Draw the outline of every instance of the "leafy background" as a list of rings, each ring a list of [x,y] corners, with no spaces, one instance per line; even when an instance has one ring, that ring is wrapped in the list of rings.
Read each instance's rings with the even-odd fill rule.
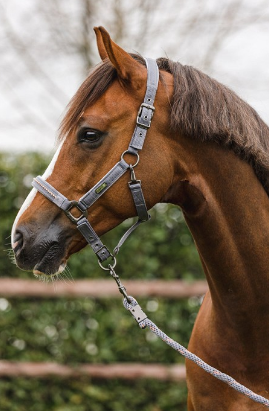
[[[182,357],[151,334],[149,330],[141,331],[123,308],[119,299],[68,298],[50,299],[26,298],[10,299],[0,298],[0,358],[15,361],[53,361],[66,364],[132,362],[174,364],[183,362]],[[121,380],[100,380],[83,377],[73,379],[47,378],[17,378],[0,378],[1,410],[16,411],[32,410],[39,411],[51,410],[56,411],[93,411],[110,410],[117,411],[142,409],[146,411],[186,410],[186,387],[183,383],[148,380],[125,381]],[[122,279],[184,279],[190,281],[204,277],[193,241],[180,210],[174,206],[158,205],[151,212],[153,220],[138,229],[121,250],[118,260],[118,272],[122,274]],[[36,153],[0,155],[0,227],[1,235],[0,258],[0,273],[2,277],[31,278],[32,274],[18,270],[9,257],[11,227],[18,210],[30,189],[32,177],[43,172],[49,160],[47,156]],[[187,345],[201,300],[193,297],[183,300],[158,298],[140,299],[140,304],[157,324],[182,344]],[[96,258],[88,248],[70,258],[69,272],[64,280],[69,281],[84,278],[104,278],[104,273],[99,269]],[[106,235],[104,240],[112,250],[129,221]]]
[[[62,111],[91,68],[100,61],[92,27],[99,24],[105,26],[115,41],[127,50],[149,57],[168,56],[175,61],[194,66],[228,85],[257,109],[268,123],[268,89],[269,80],[268,57],[269,4],[267,0],[221,0],[217,2],[209,0],[135,0],[131,1],[121,0],[45,0],[11,0],[0,2],[1,75],[0,80],[0,149],[14,153],[20,150],[45,151],[51,150]],[[183,361],[178,354],[137,327],[122,308],[120,300],[106,299],[0,299],[0,358],[17,361],[54,361],[71,364],[90,362],[107,363],[137,361],[146,362],[175,363]],[[0,379],[0,410],[17,411],[32,410],[36,411],[141,410],[151,411],[168,410],[186,410],[186,384],[144,380],[130,382],[121,380],[91,380],[87,377],[72,379],[30,379],[24,378]],[[191,281],[202,277],[202,271],[192,239],[178,208],[160,204],[152,213],[153,219],[130,238],[121,251],[118,266],[123,279],[181,278]],[[49,160],[47,156],[32,152],[27,154],[0,154],[0,276],[19,278],[31,278],[31,274],[17,270],[9,258],[10,230],[16,214],[29,190],[32,177],[43,172]],[[141,304],[162,328],[183,344],[187,344],[200,302],[198,298],[179,300],[151,299],[141,300]],[[87,249],[71,258],[69,266],[74,281],[80,278],[104,278],[91,251]],[[113,248],[125,228],[124,224],[106,236],[105,241]]]

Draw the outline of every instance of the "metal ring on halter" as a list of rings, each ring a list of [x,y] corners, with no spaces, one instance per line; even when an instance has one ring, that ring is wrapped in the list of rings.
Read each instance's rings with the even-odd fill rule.
[[[111,271],[111,268],[114,269],[116,265],[117,261],[116,262],[116,257],[113,255],[111,255],[112,262],[113,264],[111,265],[110,263],[109,266],[110,268],[105,267],[103,266],[101,261],[98,258],[98,263],[101,268],[105,271]]]
[[[82,217],[88,218],[88,210],[86,209],[82,209],[81,206],[80,202],[73,200],[74,201],[70,201],[70,204],[67,210],[63,210],[66,215],[72,222],[76,224],[81,218]],[[78,217],[75,217],[71,212],[71,211],[74,207],[75,208],[82,214]]]
[[[135,164],[129,164],[134,168],[139,162],[140,158],[138,153],[135,153],[131,151],[127,150],[123,152],[121,156],[121,160],[125,159],[124,158],[125,153],[126,154],[135,155],[137,156],[137,160],[136,160]]]

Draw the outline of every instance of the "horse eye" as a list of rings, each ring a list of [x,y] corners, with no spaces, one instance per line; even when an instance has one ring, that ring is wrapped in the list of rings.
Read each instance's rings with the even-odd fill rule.
[[[97,147],[101,142],[102,133],[94,130],[84,129],[83,129],[79,132],[78,137],[78,142],[81,143],[86,143],[90,145],[93,148]]]

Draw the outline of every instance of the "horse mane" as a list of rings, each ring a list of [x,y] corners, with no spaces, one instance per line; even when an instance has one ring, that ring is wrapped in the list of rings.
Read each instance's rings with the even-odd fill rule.
[[[171,107],[171,127],[192,138],[198,138],[204,141],[213,141],[234,151],[236,155],[250,164],[269,196],[269,129],[259,116],[257,112],[227,87],[198,70],[190,66],[183,65],[178,62],[174,62],[166,58],[159,58],[157,62],[159,69],[172,73],[174,80],[174,92]],[[93,70],[82,84],[70,102],[65,116],[61,124],[59,138],[61,139],[76,127],[79,118],[87,107],[95,103],[108,88],[117,76],[116,69],[106,59]],[[139,55],[131,54],[134,59],[145,65],[144,59]]]

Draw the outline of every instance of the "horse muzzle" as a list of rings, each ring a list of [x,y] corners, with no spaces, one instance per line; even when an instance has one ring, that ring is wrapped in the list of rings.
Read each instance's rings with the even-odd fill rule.
[[[67,242],[66,237],[62,238],[63,236],[59,229],[54,228],[36,235],[36,228],[20,225],[16,230],[14,234],[14,240],[13,249],[17,266],[23,270],[32,270],[36,274],[54,275],[63,271],[65,267]]]

